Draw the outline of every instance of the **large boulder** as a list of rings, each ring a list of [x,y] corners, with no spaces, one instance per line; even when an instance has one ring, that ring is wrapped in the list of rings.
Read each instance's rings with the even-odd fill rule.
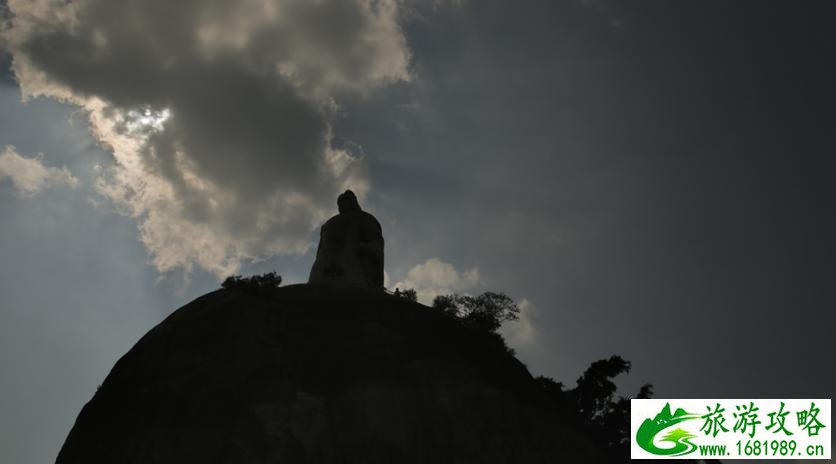
[[[91,401],[82,410],[59,455],[58,464],[133,463],[513,463],[590,462],[597,456],[589,443],[542,406],[540,394],[526,368],[510,354],[496,337],[466,327],[420,304],[378,291],[307,284],[264,290],[228,289],[210,293],[179,309],[144,336],[115,366]]]

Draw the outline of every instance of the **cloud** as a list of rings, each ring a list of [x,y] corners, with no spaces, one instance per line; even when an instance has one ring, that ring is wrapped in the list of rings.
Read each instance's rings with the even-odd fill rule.
[[[429,305],[437,295],[456,293],[475,293],[476,288],[484,286],[480,278],[479,268],[475,267],[464,271],[459,271],[451,264],[434,257],[410,269],[402,280],[394,284],[389,288],[415,289],[417,293],[419,302]],[[516,349],[527,349],[534,346],[538,333],[535,323],[537,311],[528,299],[523,298],[517,303],[520,310],[518,320],[506,323],[500,328],[500,332],[510,345]]]
[[[0,182],[9,179],[16,193],[22,196],[32,196],[47,188],[58,186],[73,188],[78,187],[79,181],[66,167],[59,168],[43,166],[43,154],[39,154],[34,158],[27,158],[18,154],[14,146],[6,146],[0,154]]]
[[[525,348],[529,347],[534,344],[538,334],[534,319],[536,318],[536,309],[529,300],[522,298],[518,304],[520,310],[517,321],[510,322],[503,324],[499,331],[506,340],[508,344],[516,349]]]
[[[248,0],[233,2],[225,0],[81,0],[70,2],[54,0],[8,0],[13,19],[0,35],[13,56],[13,68],[24,98],[46,96],[77,105],[88,115],[92,132],[114,155],[113,165],[99,169],[94,188],[123,213],[137,219],[141,238],[158,270],[203,268],[221,276],[231,273],[245,260],[277,254],[304,252],[310,245],[310,233],[333,210],[337,192],[350,187],[362,198],[370,188],[362,159],[350,151],[332,146],[332,125],[342,99],[368,96],[383,85],[411,79],[408,67],[410,56],[400,25],[398,0]]]
[[[464,271],[459,271],[452,265],[443,261],[437,257],[433,257],[409,270],[403,280],[394,284],[391,288],[410,289],[416,289],[419,301],[425,304],[430,304],[436,295],[466,292],[473,289],[480,284],[479,269],[475,267]]]

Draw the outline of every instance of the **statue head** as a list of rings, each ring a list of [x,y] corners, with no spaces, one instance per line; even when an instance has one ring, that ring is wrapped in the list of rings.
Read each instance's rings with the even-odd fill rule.
[[[354,193],[350,190],[346,190],[345,192],[340,195],[337,200],[338,208],[339,212],[342,213],[356,211],[361,211],[361,209],[357,199]]]

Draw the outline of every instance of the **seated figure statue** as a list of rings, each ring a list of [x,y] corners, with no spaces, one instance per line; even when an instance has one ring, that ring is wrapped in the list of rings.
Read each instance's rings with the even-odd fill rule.
[[[337,198],[339,214],[331,218],[321,227],[320,238],[315,261],[310,272],[309,283],[346,284],[378,289],[383,289],[384,241],[380,224],[373,215],[362,211],[355,195],[350,189]]]

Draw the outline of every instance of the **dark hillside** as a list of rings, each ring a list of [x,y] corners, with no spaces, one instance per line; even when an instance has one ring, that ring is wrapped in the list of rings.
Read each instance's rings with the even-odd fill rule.
[[[210,293],[177,310],[147,334],[117,364],[79,416],[56,462],[61,463],[321,463],[408,463],[415,462],[498,463],[591,462],[598,456],[593,446],[543,400],[544,393],[526,369],[494,336],[468,328],[419,304],[377,291],[342,289],[308,284],[261,290],[227,289]]]

